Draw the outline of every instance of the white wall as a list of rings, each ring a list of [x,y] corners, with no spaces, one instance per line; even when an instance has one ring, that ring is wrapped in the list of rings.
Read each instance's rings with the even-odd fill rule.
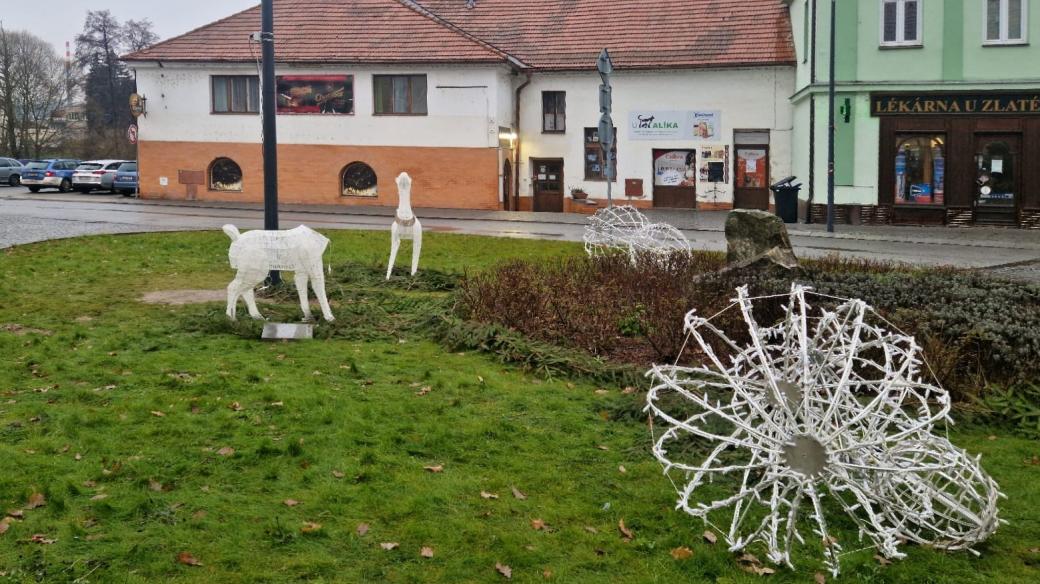
[[[349,115],[278,115],[278,141],[287,144],[341,144],[383,146],[498,147],[498,126],[510,126],[512,115],[502,116],[512,108],[511,88],[503,94],[505,68],[492,66],[442,66],[391,67],[353,66],[295,67],[279,66],[275,74],[348,74],[354,77],[355,114]],[[259,115],[211,115],[210,75],[256,75],[256,68],[248,65],[198,65],[167,63],[161,68],[150,62],[132,64],[137,71],[139,92],[147,98],[147,116],[140,119],[140,139],[147,141],[260,142],[261,123]],[[373,74],[428,74],[428,116],[374,116]]]
[[[711,187],[706,183],[698,183],[698,201],[732,202],[733,160],[733,132],[737,129],[770,130],[770,179],[775,181],[791,174],[791,137],[793,125],[793,111],[789,99],[794,90],[794,67],[776,67],[733,70],[617,71],[612,78],[614,123],[618,130],[618,179],[613,192],[624,193],[624,179],[643,179],[645,200],[650,200],[653,188],[652,149],[689,149],[708,144],[730,145],[729,177],[716,196],[708,192]],[[606,182],[584,180],[584,127],[597,127],[600,114],[598,107],[599,76],[592,71],[585,73],[534,73],[531,84],[523,91],[521,110],[521,195],[532,195],[530,158],[565,158],[566,188],[581,187],[594,198],[606,198]],[[720,110],[722,117],[719,139],[710,141],[633,141],[628,138],[628,115],[635,110],[681,111],[696,110]],[[541,134],[542,91],[567,91],[567,134]]]

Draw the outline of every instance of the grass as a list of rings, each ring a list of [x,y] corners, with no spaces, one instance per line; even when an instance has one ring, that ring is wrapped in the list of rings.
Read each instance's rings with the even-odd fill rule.
[[[499,582],[496,563],[510,566],[516,582],[755,582],[763,578],[743,572],[723,545],[703,542],[701,525],[674,510],[675,493],[650,455],[646,425],[609,414],[631,408],[632,395],[575,379],[541,379],[482,354],[449,352],[430,338],[425,323],[429,315],[452,301],[443,274],[480,270],[506,257],[538,258],[580,253],[577,245],[432,234],[425,243],[424,272],[416,285],[380,283],[376,266],[385,259],[386,234],[336,231],[333,235],[332,262],[373,267],[335,270],[329,289],[338,323],[318,328],[327,337],[303,345],[254,341],[255,324],[227,325],[218,304],[172,307],[146,305],[136,301],[145,291],[223,287],[232,275],[226,265],[226,239],[219,233],[102,237],[39,244],[0,252],[0,326],[14,324],[28,329],[0,328],[0,511],[24,507],[34,493],[43,493],[47,505],[26,511],[0,538],[0,582]],[[975,557],[908,546],[909,559],[883,568],[865,550],[848,556],[841,581],[878,583],[1029,582],[1040,579],[1040,467],[1029,462],[1040,453],[1038,443],[976,427],[954,430],[954,441],[978,454],[1009,496],[1002,513],[1010,522]],[[811,555],[799,555],[797,571],[779,570],[770,581],[810,582],[819,566]],[[296,318],[291,296],[280,295],[260,309],[270,316]],[[693,558],[676,562],[668,552],[681,545],[693,549]],[[636,536],[626,544],[617,527],[621,519]],[[203,565],[192,567],[176,560],[185,551]],[[433,558],[420,557],[422,546],[433,547]],[[32,543],[35,533],[56,542]],[[542,520],[548,528],[533,530],[532,520]]]

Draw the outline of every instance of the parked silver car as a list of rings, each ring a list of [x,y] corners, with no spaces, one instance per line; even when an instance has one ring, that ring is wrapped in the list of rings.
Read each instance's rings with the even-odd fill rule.
[[[93,190],[112,191],[112,184],[119,166],[127,161],[121,160],[96,160],[82,162],[76,169],[72,176],[73,187],[86,195]]]
[[[5,184],[14,187],[19,186],[21,176],[23,172],[23,166],[20,161],[10,158],[0,158],[0,184]]]

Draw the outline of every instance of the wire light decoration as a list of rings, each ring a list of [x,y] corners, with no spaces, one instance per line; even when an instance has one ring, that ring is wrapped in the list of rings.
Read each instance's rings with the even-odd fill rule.
[[[652,425],[664,425],[664,432],[654,438],[653,452],[680,495],[677,507],[721,532],[733,552],[757,543],[765,546],[770,561],[792,567],[791,550],[794,544],[810,545],[822,551],[824,564],[836,577],[844,548],[829,526],[828,517],[843,511],[875,549],[886,558],[903,558],[899,544],[910,541],[950,550],[968,549],[992,535],[999,525],[997,502],[1002,493],[973,457],[932,432],[949,418],[950,399],[926,368],[914,338],[900,332],[864,302],[827,296],[795,284],[788,295],[750,297],[747,287],[739,288],[733,304],[708,319],[691,312],[685,317],[686,343],[682,352],[698,347],[701,366],[656,366],[647,373],[655,381],[646,399]],[[753,312],[755,301],[781,302],[783,316],[775,326],[760,326]],[[748,338],[744,344],[732,339],[719,327],[718,318],[738,309]],[[808,297],[837,306],[832,310],[812,310]]]
[[[663,259],[677,252],[691,254],[691,245],[685,236],[673,226],[663,223],[653,223],[642,213],[632,206],[616,206],[599,210],[590,219],[584,234],[585,249],[588,255],[593,257],[620,252],[627,254],[634,265],[641,255]]]

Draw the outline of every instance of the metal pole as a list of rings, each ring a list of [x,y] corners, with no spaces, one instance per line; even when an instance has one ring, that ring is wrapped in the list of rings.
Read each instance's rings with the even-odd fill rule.
[[[829,119],[828,134],[828,180],[827,203],[827,232],[834,233],[835,203],[835,119],[836,85],[835,75],[836,69],[836,0],[831,0],[830,29],[829,97],[828,115]]]
[[[262,17],[261,36],[262,58],[262,94],[261,98],[262,110],[263,144],[264,206],[264,230],[279,230],[278,207],[277,146],[275,84],[275,53],[273,27],[273,0],[262,0]],[[269,284],[278,286],[281,282],[280,272],[271,270],[269,277]]]

